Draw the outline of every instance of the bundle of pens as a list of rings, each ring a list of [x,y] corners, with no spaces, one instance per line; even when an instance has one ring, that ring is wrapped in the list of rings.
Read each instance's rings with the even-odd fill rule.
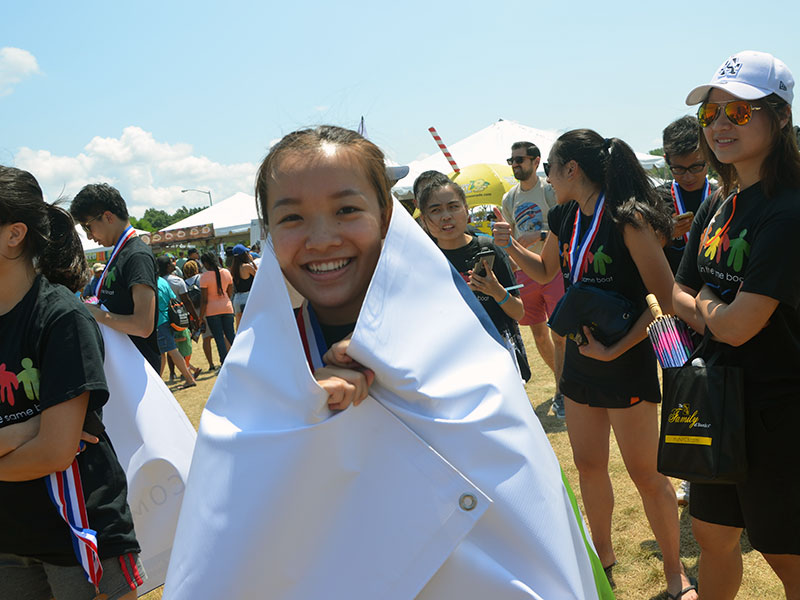
[[[690,357],[694,349],[694,345],[691,339],[687,325],[677,317],[672,315],[664,315],[656,298],[653,294],[647,294],[646,301],[655,320],[646,329],[659,362],[662,368],[679,367],[684,365]]]

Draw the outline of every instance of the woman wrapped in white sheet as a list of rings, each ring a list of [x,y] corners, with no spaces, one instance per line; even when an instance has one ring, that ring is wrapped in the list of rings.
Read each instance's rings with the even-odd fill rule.
[[[261,262],[239,332],[203,414],[168,576],[165,599],[226,598],[382,598],[603,599],[613,597],[566,481],[522,386],[513,361],[487,316],[474,305],[474,296],[433,243],[398,204],[393,205],[381,150],[355,132],[333,126],[291,133],[274,146],[260,167],[256,188],[260,214],[268,222],[273,249]],[[293,315],[283,276],[306,298],[303,307]]]

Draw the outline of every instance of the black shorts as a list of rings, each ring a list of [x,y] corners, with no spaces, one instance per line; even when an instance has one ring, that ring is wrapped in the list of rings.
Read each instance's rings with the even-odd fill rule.
[[[748,462],[748,474],[745,483],[733,485],[691,484],[690,499],[690,513],[693,517],[706,522],[734,527],[746,528],[752,546],[762,553],[800,555],[800,444],[797,439],[797,429],[800,424],[800,393],[796,397],[752,403],[747,407],[746,433]]]
[[[559,384],[559,390],[563,395],[577,403],[600,408],[627,408],[643,401],[655,403],[660,403],[660,393],[650,394],[632,395],[601,390],[596,387],[586,385],[573,381],[568,381],[562,378]]]

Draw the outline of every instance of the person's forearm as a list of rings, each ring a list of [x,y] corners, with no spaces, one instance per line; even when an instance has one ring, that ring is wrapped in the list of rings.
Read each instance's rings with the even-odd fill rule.
[[[690,326],[694,330],[702,334],[705,330],[705,322],[697,307],[694,293],[690,293],[689,288],[685,288],[676,283],[673,289],[672,297],[675,314]]]
[[[645,310],[640,316],[623,338],[622,338],[607,348],[613,360],[621,356],[626,352],[635,346],[647,337],[647,327],[653,320],[649,310]]]
[[[36,416],[24,422],[10,425],[0,428],[0,457],[5,455],[15,450],[35,437],[39,431],[40,417]]]
[[[772,314],[778,305],[778,301],[772,298],[750,293],[739,293],[730,305],[720,299],[709,285],[704,285],[695,299],[697,309],[716,339],[732,346],[740,346],[754,337],[768,324]]]
[[[555,272],[549,273],[545,263],[541,256],[527,249],[523,244],[512,238],[511,244],[508,248],[504,248],[520,269],[529,277],[538,283],[543,284],[549,283],[555,276]]]
[[[92,314],[98,323],[109,327],[117,331],[130,335],[146,338],[152,333],[154,326],[153,319],[146,315],[139,315],[135,314],[127,315],[122,315],[109,312],[90,305],[89,308]]]
[[[508,298],[504,303],[500,305],[505,314],[516,321],[521,320],[524,316],[524,306],[520,297],[512,295],[509,293]],[[495,299],[499,304],[504,298],[500,298],[499,300]]]
[[[59,472],[67,469],[74,459],[78,446],[76,441],[75,451],[68,454],[54,452],[52,448],[42,436],[37,436],[4,455],[0,457],[0,481],[28,481],[40,478],[55,472]]]

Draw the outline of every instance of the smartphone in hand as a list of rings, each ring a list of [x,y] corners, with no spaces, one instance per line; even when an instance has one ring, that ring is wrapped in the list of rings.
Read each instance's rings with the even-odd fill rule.
[[[474,274],[484,278],[487,273],[483,263],[485,260],[491,270],[492,269],[495,256],[494,251],[490,248],[482,248],[475,258],[476,262],[472,270]]]

